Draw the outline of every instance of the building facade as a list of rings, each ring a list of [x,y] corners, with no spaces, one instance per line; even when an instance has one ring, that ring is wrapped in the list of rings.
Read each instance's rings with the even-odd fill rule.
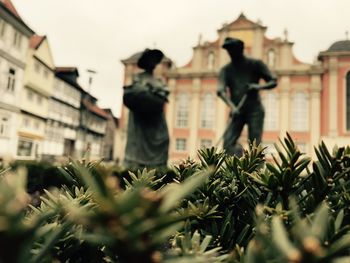
[[[220,144],[222,135],[227,125],[228,107],[216,96],[218,73],[221,68],[230,61],[226,50],[221,47],[226,37],[235,37],[245,41],[245,55],[263,60],[278,78],[278,88],[261,93],[262,99],[265,109],[265,118],[263,138],[263,144],[268,147],[268,151],[274,151],[273,144],[288,131],[295,138],[298,145],[305,152],[310,153],[313,145],[317,144],[320,138],[320,99],[322,86],[321,81],[323,70],[319,64],[313,65],[300,62],[294,55],[292,51],[293,43],[288,40],[287,35],[282,38],[270,39],[265,35],[267,28],[260,23],[251,21],[242,14],[230,24],[223,25],[218,31],[218,39],[213,42],[199,42],[193,49],[193,58],[188,64],[173,71],[169,75],[169,86],[172,91],[170,101],[172,106],[168,113],[172,142],[170,156],[174,159],[184,158],[188,154],[192,157],[196,156],[197,149],[204,146]],[[247,147],[247,134],[244,130],[240,142]]]
[[[49,110],[46,128],[44,153],[46,158],[55,160],[69,157],[78,158],[99,159],[103,157],[104,137],[106,132],[108,114],[97,105],[97,99],[83,89],[78,82],[79,72],[77,68],[73,67],[56,67],[55,72],[54,90],[49,103]]]
[[[322,78],[321,114],[321,138],[329,145],[337,145],[339,146],[350,145],[350,40],[346,39],[333,43],[326,51],[320,52],[318,58],[324,71]]]
[[[44,154],[46,158],[51,158],[56,159],[63,156],[68,157],[76,157],[75,145],[77,138],[77,133],[80,123],[80,112],[82,96],[85,92],[76,81],[79,75],[78,69],[73,67],[56,67],[55,72],[54,87],[52,96],[49,102],[48,121],[47,119],[44,147]]]
[[[107,122],[109,117],[107,113],[99,107],[97,105],[97,99],[90,94],[89,93],[85,93],[82,98],[81,108],[80,123],[80,127],[78,131],[76,149],[77,153],[77,157],[81,158],[94,159],[98,159],[102,158],[103,151],[104,147],[104,138],[106,131],[107,126]]]
[[[85,156],[90,158],[99,159],[108,152],[108,158],[115,158],[115,151],[110,149],[116,141],[111,141],[112,146],[108,145],[111,136],[109,133],[105,136],[108,121],[112,116],[97,106],[97,99],[83,89],[78,82],[79,73],[76,67],[55,67],[49,44],[46,36],[37,36],[23,21],[10,0],[0,0],[0,135],[0,160],[5,159],[33,160],[42,159],[55,160],[69,157],[80,158]],[[117,125],[116,121],[113,116],[113,123]],[[110,125],[109,129],[115,128]]]
[[[0,3],[0,95],[0,158],[15,158],[18,154],[17,150],[18,146],[18,130],[21,118],[20,109],[21,97],[23,86],[24,71],[26,66],[26,62],[29,45],[29,39],[34,33],[23,21],[12,4],[10,0],[2,0]]]
[[[181,67],[174,67],[162,72],[171,91],[166,112],[171,141],[169,154],[171,163],[189,157],[196,158],[198,149],[202,147],[213,146],[221,147],[223,134],[227,125],[229,109],[216,94],[219,70],[230,61],[228,54],[222,47],[225,37],[235,37],[245,41],[245,55],[263,60],[278,78],[278,85],[276,89],[261,92],[262,101],[265,107],[265,118],[263,138],[263,143],[267,148],[267,152],[274,152],[273,144],[288,131],[292,136],[301,150],[313,157],[313,147],[323,140],[331,147],[336,143],[340,145],[350,144],[350,138],[348,130],[350,125],[350,89],[349,85],[350,55],[350,45],[348,40],[333,45],[326,51],[320,53],[318,62],[312,64],[304,63],[298,60],[293,53],[293,42],[289,41],[287,31],[283,38],[278,37],[271,39],[266,36],[267,27],[258,22],[253,22],[242,14],[231,23],[225,24],[217,31],[218,35],[217,40],[212,42],[204,42],[200,39],[193,49],[192,59],[185,65]],[[127,60],[125,64],[125,82],[129,80],[135,63]],[[122,129],[125,129],[127,114],[124,106],[122,113]],[[244,129],[240,142],[243,146],[247,146],[247,133]]]
[[[27,56],[27,60],[24,78],[24,86],[21,95],[21,102],[20,106],[21,112],[21,118],[19,124],[18,134],[19,136],[18,140],[17,159],[33,160],[41,158],[43,152],[46,124],[48,118],[49,104],[50,98],[53,92],[54,76],[54,64],[49,44],[47,38],[44,36],[33,35],[30,40],[30,47]]]
[[[117,139],[119,135],[119,123],[118,119],[114,116],[112,110],[107,108],[108,109],[103,109],[107,114],[108,116],[105,134],[104,137],[103,149],[102,156],[105,161],[112,161],[116,163],[120,162],[119,161],[117,154],[117,149],[118,145],[117,143]]]

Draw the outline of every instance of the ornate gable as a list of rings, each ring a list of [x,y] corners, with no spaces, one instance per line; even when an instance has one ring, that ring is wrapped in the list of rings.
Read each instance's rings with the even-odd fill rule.
[[[248,29],[263,28],[267,28],[258,23],[254,22],[246,18],[246,17],[242,12],[237,19],[232,22],[228,24],[224,24],[222,28],[218,30],[219,32],[222,31],[226,31],[241,30]]]

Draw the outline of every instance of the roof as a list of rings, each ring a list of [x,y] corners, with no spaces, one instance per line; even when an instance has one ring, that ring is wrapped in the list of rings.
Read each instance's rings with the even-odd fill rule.
[[[110,118],[112,118],[116,126],[118,126],[119,122],[119,119],[114,116],[112,110],[109,108],[103,108],[104,111],[108,114],[109,114]]]
[[[79,76],[78,69],[75,67],[56,67],[55,70],[55,76],[60,79],[64,81],[78,89],[81,92],[85,94],[86,93],[87,93],[79,84],[77,81],[75,81],[69,77],[69,73],[74,73],[78,76]],[[67,75],[68,73],[68,77]]]
[[[29,35],[33,34],[34,32],[22,19],[14,6],[11,1],[12,0],[0,0],[0,7],[2,7],[11,15],[23,26],[29,31]]]
[[[105,119],[108,119],[109,117],[108,113],[106,112],[102,109],[97,106],[98,105],[93,104],[86,100],[83,100],[83,105],[91,112]]]
[[[30,44],[29,42],[30,48],[34,49],[38,49],[38,48],[46,37],[47,36],[43,36],[33,35],[30,39]]]
[[[334,43],[329,47],[327,51],[330,52],[348,51],[350,52],[350,40],[341,40],[343,41],[338,41]]]
[[[221,29],[220,29],[217,31],[228,30],[229,30],[248,29],[260,27],[261,28],[267,28],[264,26],[262,26],[260,22],[254,22],[251,20],[247,19],[245,15],[242,12],[237,19],[232,22],[228,24],[224,24]]]
[[[75,73],[78,77],[79,75],[79,73],[77,68],[75,67],[56,67],[55,70],[56,73]]]
[[[0,2],[4,2],[3,3],[8,10],[15,16],[20,20],[22,21],[22,20],[18,13],[16,9],[10,0],[3,0]]]

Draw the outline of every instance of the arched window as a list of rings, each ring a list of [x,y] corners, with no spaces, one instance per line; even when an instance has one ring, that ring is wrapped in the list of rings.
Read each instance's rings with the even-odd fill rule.
[[[350,71],[349,71],[346,76],[346,128],[349,132],[350,128]]]
[[[279,110],[280,112],[277,96],[277,94],[273,92],[266,92],[264,96],[263,97],[263,102],[265,109],[264,129],[267,131],[277,131],[279,127]]]
[[[273,68],[274,66],[275,68],[276,59],[276,55],[274,50],[273,49],[269,49],[271,50],[268,50],[267,55],[267,64],[268,66]]]
[[[212,93],[206,93],[203,98],[202,101],[201,106],[201,110],[200,127],[203,128],[209,129],[213,128],[214,124],[215,106],[215,99]]]
[[[178,98],[176,116],[176,126],[179,127],[187,127],[188,125],[189,107],[189,99],[187,94],[185,93],[181,93]]]
[[[309,128],[309,103],[307,94],[304,92],[299,91],[294,94],[294,95],[292,99],[292,104],[291,129],[294,131],[307,131]]]
[[[207,58],[207,68],[210,70],[214,69],[215,61],[215,55],[213,51],[210,51]]]

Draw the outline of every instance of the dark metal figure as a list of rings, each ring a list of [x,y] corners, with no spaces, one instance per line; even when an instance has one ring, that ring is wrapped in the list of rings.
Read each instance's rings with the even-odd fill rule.
[[[235,154],[236,143],[239,138],[245,124],[248,124],[248,136],[251,143],[255,140],[258,145],[261,142],[264,118],[264,109],[260,97],[259,90],[266,89],[271,89],[277,87],[277,80],[271,73],[265,64],[260,60],[246,57],[243,52],[244,48],[244,42],[235,38],[227,37],[222,47],[226,49],[232,61],[221,69],[219,76],[219,83],[217,93],[231,109],[231,119],[223,137],[224,141],[223,146],[228,154]],[[258,83],[262,79],[266,82],[262,86]]]
[[[146,49],[142,54],[138,61],[137,66],[145,70],[134,76],[132,85],[125,87],[123,99],[125,105],[130,109],[128,121],[127,142],[125,152],[124,166],[129,169],[136,169],[146,167],[162,167],[167,165],[168,156],[169,138],[167,126],[164,113],[164,106],[167,101],[167,97],[169,92],[163,81],[152,74],[156,66],[160,63],[164,56],[160,50],[154,49]]]

